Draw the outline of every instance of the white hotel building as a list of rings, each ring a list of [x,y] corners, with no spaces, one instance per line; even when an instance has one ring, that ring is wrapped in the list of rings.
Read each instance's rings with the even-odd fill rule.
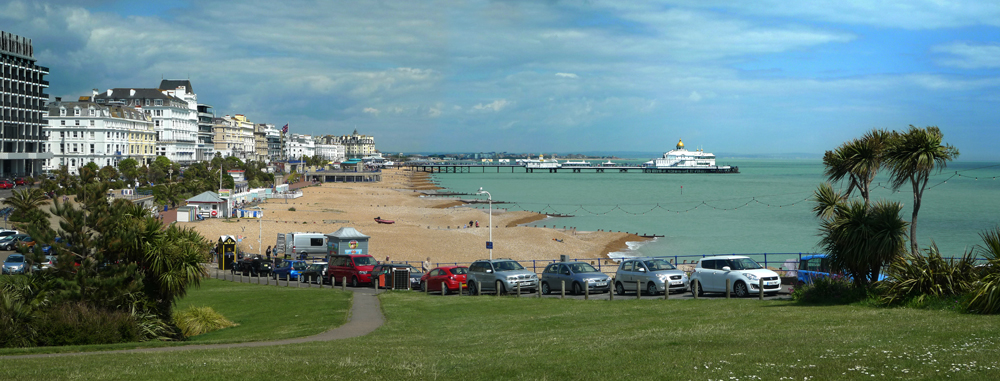
[[[135,107],[140,107],[144,110],[149,111],[153,121],[156,134],[156,155],[165,156],[173,162],[177,162],[182,164],[195,162],[198,140],[198,119],[197,104],[184,89],[179,89],[115,88],[102,93],[95,92],[93,98],[94,102],[104,105],[117,105]],[[191,100],[185,100],[169,94],[184,95]]]
[[[56,101],[48,105],[48,127],[44,128],[47,139],[47,151],[52,153],[54,157],[45,161],[44,170],[56,170],[65,164],[70,174],[79,175],[79,168],[92,161],[100,167],[109,166],[116,167],[123,158],[134,158],[140,165],[149,165],[155,157],[155,134],[152,118],[141,108],[116,105],[104,105],[88,101],[85,97],[79,102],[63,102],[57,96]]]

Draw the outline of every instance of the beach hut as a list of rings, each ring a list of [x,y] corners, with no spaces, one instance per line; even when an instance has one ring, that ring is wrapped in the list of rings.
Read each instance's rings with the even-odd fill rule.
[[[365,235],[353,228],[349,227],[343,227],[335,232],[326,234],[327,237],[328,255],[365,254],[371,255],[368,249],[368,244],[370,236]]]
[[[219,218],[225,216],[227,202],[221,198],[219,194],[210,191],[206,191],[191,198],[186,200],[187,205],[198,207],[196,213],[205,217],[210,217]]]

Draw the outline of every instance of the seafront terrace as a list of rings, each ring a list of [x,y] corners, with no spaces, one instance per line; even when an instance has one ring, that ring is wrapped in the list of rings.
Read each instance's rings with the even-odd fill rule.
[[[399,166],[404,170],[435,173],[466,173],[479,172],[484,173],[489,169],[498,173],[503,169],[505,173],[508,168],[512,174],[518,169],[524,169],[525,173],[543,172],[554,173],[562,172],[581,173],[585,171],[597,173],[613,172],[624,173],[632,172],[637,173],[739,173],[738,167],[732,166],[719,166],[688,168],[659,168],[637,165],[592,165],[586,166],[578,165],[559,167],[529,167],[522,164],[505,164],[483,163],[466,164],[458,163],[405,163]]]

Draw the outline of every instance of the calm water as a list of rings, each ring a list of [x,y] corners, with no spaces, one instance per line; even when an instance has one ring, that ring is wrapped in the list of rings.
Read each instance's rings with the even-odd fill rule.
[[[636,248],[636,255],[695,255],[737,253],[785,253],[818,252],[818,219],[813,216],[809,199],[816,188],[824,179],[820,160],[745,160],[720,160],[720,164],[740,166],[741,174],[556,173],[523,173],[523,169],[498,173],[467,173],[434,175],[441,186],[456,192],[474,193],[480,187],[491,192],[494,200],[513,203],[494,207],[574,215],[570,218],[549,219],[537,225],[575,226],[580,230],[607,230],[657,234],[665,237]],[[930,245],[932,238],[946,256],[959,255],[967,248],[980,243],[979,233],[1000,224],[1000,173],[1000,163],[956,162],[931,178],[918,221],[918,240],[922,248]],[[902,202],[905,207],[903,219],[910,220],[912,194],[908,184],[898,192],[876,186],[872,199],[889,199]],[[886,177],[880,176],[874,184],[886,185]]]

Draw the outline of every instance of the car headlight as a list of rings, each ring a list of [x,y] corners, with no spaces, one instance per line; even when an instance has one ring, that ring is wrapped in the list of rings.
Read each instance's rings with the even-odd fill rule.
[[[517,280],[517,277],[515,276],[509,276],[505,279],[507,279],[507,281],[513,281]]]
[[[750,273],[743,273],[743,274],[748,280],[753,281],[758,281],[758,279],[759,279],[757,275]]]
[[[669,278],[669,274],[657,274],[657,278],[662,282],[664,282]]]

